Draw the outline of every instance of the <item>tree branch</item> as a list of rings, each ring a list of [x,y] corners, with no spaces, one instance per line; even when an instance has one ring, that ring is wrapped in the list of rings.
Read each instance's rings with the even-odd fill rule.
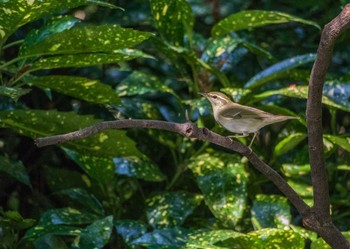
[[[333,229],[334,226],[331,219],[330,212],[330,204],[328,184],[325,166],[323,147],[322,109],[322,93],[325,76],[331,61],[334,45],[336,40],[344,31],[350,27],[350,6],[348,3],[340,14],[324,27],[317,52],[317,56],[313,66],[310,78],[309,85],[307,107],[306,113],[307,119],[309,155],[310,160],[312,184],[313,186],[314,205],[312,208],[314,212],[318,217],[320,227]],[[331,241],[338,242],[337,244],[329,244],[334,248],[350,248],[350,245],[343,236],[340,236],[338,232],[329,237],[327,242],[330,243]],[[324,233],[331,234],[330,231]]]

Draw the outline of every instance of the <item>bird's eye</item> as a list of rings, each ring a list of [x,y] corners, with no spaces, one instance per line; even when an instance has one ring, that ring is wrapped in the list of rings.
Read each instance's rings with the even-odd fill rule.
[[[215,95],[212,96],[213,99],[217,99],[217,96]]]

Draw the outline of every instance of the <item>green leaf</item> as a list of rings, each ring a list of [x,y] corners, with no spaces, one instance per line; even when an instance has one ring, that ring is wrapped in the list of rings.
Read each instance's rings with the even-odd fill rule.
[[[80,234],[81,230],[80,228],[61,225],[38,225],[28,230],[23,238],[23,239],[27,239],[34,240],[40,237],[50,234],[55,235],[76,236]]]
[[[91,223],[100,217],[95,214],[78,210],[73,208],[67,207],[69,208],[50,209],[46,211],[46,212],[42,214],[39,223],[41,225],[68,225],[89,224]]]
[[[74,203],[78,204],[82,208],[83,208],[88,211],[98,215],[102,215],[104,214],[104,210],[102,205],[98,199],[93,195],[87,192],[86,190],[77,188],[70,188],[72,189],[67,189],[59,191],[54,194],[56,194],[60,196],[65,196],[71,199]]]
[[[18,101],[19,98],[24,95],[30,92],[32,90],[28,89],[25,89],[17,87],[14,87],[0,86],[0,95],[6,96],[10,98],[15,101]]]
[[[310,173],[310,164],[301,165],[293,164],[282,164],[282,170],[285,176],[290,177],[298,177],[302,176],[307,175]]]
[[[76,162],[90,177],[94,179],[98,182],[104,184],[110,184],[114,177],[114,166],[113,162],[111,158],[99,157],[94,156],[86,154],[82,154],[70,149],[64,148],[64,150],[70,158]]]
[[[142,58],[154,58],[138,50],[130,49],[122,49],[120,50],[116,50],[110,53],[77,54],[65,55],[61,55],[42,58],[34,62],[31,68],[31,71],[42,69],[62,68],[71,67],[81,67],[97,65],[104,64],[117,63],[141,57]]]
[[[151,7],[153,18],[157,28],[164,39],[173,44],[177,46],[183,45],[184,41],[184,35],[186,34],[190,36],[193,28],[194,21],[194,17],[192,13],[191,7],[186,0],[150,0]]]
[[[84,249],[99,249],[104,247],[108,242],[112,233],[113,220],[113,216],[108,216],[103,219],[96,221],[81,231],[79,242],[79,248]]]
[[[81,54],[96,53],[104,53],[111,54],[118,50],[130,48],[149,38],[153,33],[139,31],[127,28],[123,28],[118,25],[104,25],[94,26],[87,26],[63,31],[59,33],[55,33],[45,39],[30,46],[21,48],[20,52],[20,56],[30,56],[53,55]]]
[[[17,161],[15,162],[5,157],[0,155],[0,172],[6,173],[8,175],[12,177],[22,183],[32,188],[30,181],[29,176],[24,166],[21,161]]]
[[[346,82],[338,81],[327,81],[324,85],[323,91],[323,95],[325,96],[335,103],[346,108],[347,111],[350,111],[350,83]]]
[[[211,33],[213,37],[216,37],[224,35],[228,33],[244,29],[251,29],[257,27],[273,24],[277,24],[291,22],[298,22],[314,26],[319,29],[321,29],[317,23],[310,21],[294,16],[281,12],[274,11],[254,10],[245,10],[231,15],[223,19],[213,26]]]
[[[304,55],[299,55],[279,62],[260,72],[254,76],[246,83],[244,87],[247,88],[251,89],[262,86],[263,85],[272,80],[288,75],[291,71],[291,69],[293,69],[297,67],[313,61],[315,60],[316,56],[315,54],[306,54]]]
[[[113,104],[117,105],[120,101],[118,97],[114,92],[114,91],[109,85],[101,83],[100,81],[82,77],[73,76],[53,75],[43,76],[32,79],[29,83],[42,88],[50,88],[50,89],[73,97],[84,100],[88,102],[100,104]]]
[[[147,225],[137,220],[118,220],[116,221],[115,222],[115,228],[118,234],[120,234],[123,238],[126,243],[130,243],[131,241],[140,237],[147,232]]]
[[[2,228],[8,228],[17,230],[17,231],[29,228],[35,224],[33,223],[37,222],[33,219],[27,219],[23,218],[21,214],[16,211],[9,211],[3,212],[1,207],[0,212],[0,224]]]
[[[253,202],[253,206],[251,210],[252,218],[252,223],[256,229],[277,227],[282,229],[288,227],[291,222],[290,206],[286,198],[281,196],[273,195],[268,195],[258,194]]]
[[[133,73],[131,74],[119,84],[116,90],[119,96],[130,96],[137,95],[152,94],[156,94],[160,92],[169,93],[175,95],[174,91],[170,88],[163,82],[159,80],[156,76],[146,73],[139,71],[133,71]]]
[[[54,0],[40,1],[36,1],[18,0],[16,1],[10,1],[1,3],[0,14],[0,41],[0,47],[3,42],[13,33],[20,27],[25,24],[38,19],[50,13],[56,13],[68,9],[77,7],[86,4],[90,1],[84,0],[77,0],[73,1],[67,0],[58,1]]]
[[[276,90],[267,91],[260,94],[255,95],[255,100],[258,100],[266,98],[278,94],[289,97],[307,99],[308,91],[308,87],[306,86],[298,86],[292,85],[289,87]],[[322,103],[335,108],[349,112],[350,110],[350,106],[343,105],[336,102],[332,99],[324,95],[322,97]]]
[[[75,24],[76,24],[81,21],[80,20],[71,16],[57,16],[59,17],[54,17],[50,20],[42,27],[40,29],[36,29],[30,32],[25,38],[23,42],[20,47],[20,51],[24,50],[24,51],[47,38],[56,33],[63,32],[64,30],[68,30],[72,28]]]
[[[247,197],[247,189],[248,177],[244,165],[237,155],[228,154],[219,152],[201,154],[192,160],[189,167],[197,178],[197,182],[200,189],[204,196],[204,200],[216,218],[227,227],[234,227],[242,217],[246,207]]]
[[[202,201],[203,196],[184,192],[169,192],[162,194],[156,195],[146,200],[147,206],[147,215],[148,221],[151,226],[155,228],[159,228],[179,226],[183,224],[186,219]]]
[[[14,111],[6,111],[0,112],[0,127],[6,128],[10,128],[19,134],[34,138],[42,137],[66,133],[78,130],[95,124],[101,122],[101,120],[95,119],[89,115],[78,115],[73,112],[60,112],[52,110],[48,111],[40,110],[18,110]],[[125,131],[110,130],[85,138],[66,143],[65,147],[75,150],[83,154],[87,154],[94,156],[110,158],[118,156],[128,156],[130,155],[141,156],[141,153],[137,149],[134,142],[125,135]]]
[[[39,238],[34,242],[35,248],[36,249],[58,249],[56,248],[65,249],[69,249],[69,248],[66,244],[63,239],[57,236],[48,234],[50,235],[47,235]]]
[[[128,176],[133,177],[147,181],[154,181],[156,182],[165,180],[165,176],[159,169],[157,165],[152,162],[148,159],[144,158],[132,157],[127,157],[123,158],[113,158],[113,161],[115,165],[115,173]]]
[[[249,248],[248,240],[248,236],[242,233],[236,232],[232,230],[215,230],[213,231],[208,231],[195,233],[190,235],[187,243],[185,248],[209,248],[214,249],[231,248],[229,249],[238,248],[236,249],[243,248]]]
[[[180,249],[184,248],[185,244],[189,234],[188,230],[180,227],[173,228],[169,228],[160,230],[155,230],[149,233],[147,233],[136,239],[130,242],[129,245],[134,246],[144,246],[151,249]]]
[[[348,137],[343,137],[332,135],[325,134],[324,137],[328,139],[333,143],[339,146],[343,149],[349,152],[350,152],[350,138]]]
[[[293,149],[301,142],[307,137],[307,135],[303,133],[295,133],[286,137],[276,145],[274,151],[274,155],[275,157],[279,157],[284,154]]]
[[[303,200],[310,206],[314,205],[313,204],[313,188],[310,184],[306,184],[296,180],[291,180],[290,178],[287,182],[298,194],[299,196],[303,197]]]
[[[268,248],[278,248],[299,249],[305,247],[305,240],[300,233],[290,230],[286,230],[271,228],[267,228],[269,229],[264,229],[247,233],[251,240],[250,243],[251,243],[249,248],[263,249]]]

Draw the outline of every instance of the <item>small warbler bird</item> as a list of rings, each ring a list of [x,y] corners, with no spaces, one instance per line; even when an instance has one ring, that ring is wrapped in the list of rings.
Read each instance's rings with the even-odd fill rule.
[[[250,148],[254,141],[261,128],[267,125],[291,119],[298,119],[298,117],[288,116],[276,115],[254,108],[247,106],[242,105],[235,103],[229,99],[226,95],[220,92],[210,92],[208,93],[199,93],[208,99],[212,105],[214,117],[216,121],[229,131],[243,134],[238,137],[245,137],[249,135],[249,133],[254,133],[253,138],[248,147]]]

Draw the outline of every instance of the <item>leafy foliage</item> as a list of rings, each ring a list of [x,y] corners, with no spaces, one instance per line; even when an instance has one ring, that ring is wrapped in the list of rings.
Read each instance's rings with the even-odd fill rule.
[[[197,92],[222,91],[237,102],[278,114],[297,116],[301,119],[264,128],[252,149],[272,167],[277,170],[307,203],[313,203],[304,114],[308,88],[307,84],[319,37],[319,29],[339,11],[339,3],[313,4],[303,0],[289,3],[245,1],[216,1],[182,0],[117,1],[107,1],[85,0],[68,1],[2,0],[0,4],[0,165],[1,206],[0,213],[0,245],[5,248],[213,248],[305,248],[309,243],[313,249],[327,246],[314,234],[303,229],[300,217],[276,188],[248,164],[246,159],[209,144],[157,130],[111,130],[56,146],[38,149],[33,142],[35,138],[66,133],[111,120],[127,118],[158,119],[182,123],[188,115],[199,127],[206,127],[224,135],[231,135],[214,122],[209,103],[199,96]],[[349,163],[350,142],[348,137],[350,124],[348,34],[338,43],[333,60],[335,64],[326,80],[323,91],[324,117],[324,147],[327,163],[334,223],[343,231],[349,231]],[[236,138],[247,144],[247,138]]]

